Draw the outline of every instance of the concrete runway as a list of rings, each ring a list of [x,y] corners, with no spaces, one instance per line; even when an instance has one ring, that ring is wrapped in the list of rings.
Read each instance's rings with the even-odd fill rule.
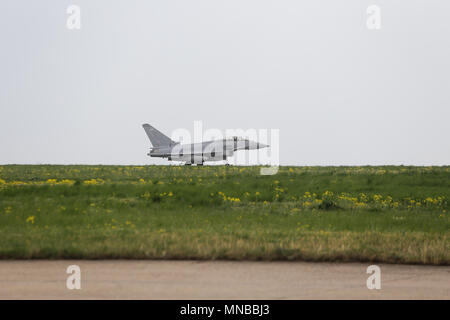
[[[366,285],[366,280],[370,275],[365,272],[370,264],[360,263],[263,262],[193,261],[147,261],[119,260],[81,261],[61,260],[57,261],[33,260],[31,261],[0,261],[0,299],[450,299],[450,267],[419,266],[378,264],[381,269],[381,290],[369,290]],[[81,290],[66,289],[67,269],[68,265],[78,265],[81,269]]]

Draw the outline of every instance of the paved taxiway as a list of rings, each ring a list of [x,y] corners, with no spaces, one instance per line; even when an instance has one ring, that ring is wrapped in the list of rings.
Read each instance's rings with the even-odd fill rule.
[[[0,299],[336,299],[450,299],[450,267],[377,264],[381,267],[381,290],[367,290],[366,281],[369,275],[365,272],[370,263],[319,263],[297,262],[240,262],[218,261],[159,261],[107,260],[94,261],[82,260],[60,260],[56,261],[35,260],[31,261],[0,261]],[[70,290],[66,289],[67,267],[74,264],[81,267],[81,290]]]

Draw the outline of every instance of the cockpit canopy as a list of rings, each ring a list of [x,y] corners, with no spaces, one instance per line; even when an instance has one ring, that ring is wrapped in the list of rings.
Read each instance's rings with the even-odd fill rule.
[[[230,137],[226,139],[231,140],[236,142],[239,141],[245,141],[245,139],[241,137],[236,136],[232,136],[234,137]]]

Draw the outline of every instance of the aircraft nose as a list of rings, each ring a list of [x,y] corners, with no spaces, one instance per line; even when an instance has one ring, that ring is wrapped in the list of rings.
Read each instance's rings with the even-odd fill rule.
[[[270,146],[262,143],[257,143],[257,149],[259,149],[268,147]]]

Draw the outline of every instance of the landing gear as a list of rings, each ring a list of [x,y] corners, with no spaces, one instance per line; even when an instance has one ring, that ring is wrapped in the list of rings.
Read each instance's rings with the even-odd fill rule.
[[[187,162],[183,165],[188,166],[194,165],[192,164],[194,163]],[[204,163],[202,162],[195,165],[199,166],[203,166]]]

